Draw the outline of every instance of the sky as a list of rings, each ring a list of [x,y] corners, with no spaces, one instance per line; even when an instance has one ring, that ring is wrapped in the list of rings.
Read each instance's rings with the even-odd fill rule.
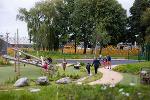
[[[16,20],[16,16],[18,13],[18,9],[21,8],[25,8],[29,9],[35,5],[35,2],[42,1],[40,0],[0,0],[0,35],[4,35],[5,37],[6,33],[9,33],[9,36],[12,37],[13,37],[17,30],[18,27],[19,33],[19,37],[28,37],[27,29],[26,24],[27,23]],[[127,15],[131,15],[129,13],[129,10],[132,5],[134,1],[135,0],[118,0],[119,3],[122,4],[122,7],[127,10]]]

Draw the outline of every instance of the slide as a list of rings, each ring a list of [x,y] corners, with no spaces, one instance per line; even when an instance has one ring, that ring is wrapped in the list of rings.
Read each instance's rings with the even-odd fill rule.
[[[30,54],[24,52],[18,49],[13,48],[13,50],[18,51],[16,52],[21,52],[23,54],[31,57],[41,61],[41,59],[37,57]]]

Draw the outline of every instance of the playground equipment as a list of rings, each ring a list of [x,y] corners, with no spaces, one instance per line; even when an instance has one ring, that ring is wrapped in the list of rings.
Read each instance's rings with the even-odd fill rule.
[[[23,59],[19,59],[19,62],[33,65],[37,66],[42,67],[42,65],[39,61],[35,60],[32,61]],[[18,61],[17,58],[6,55],[1,56],[6,59],[14,61]]]
[[[141,68],[140,76],[140,80],[142,84],[150,84],[150,68],[148,67],[143,67],[145,68]]]
[[[14,61],[14,65],[15,71],[14,69],[15,73],[16,71],[17,77],[20,76],[20,62],[23,63],[29,64],[37,66],[42,67],[42,62],[40,58],[34,56],[24,52],[18,49],[14,48],[13,47],[14,53],[14,57],[12,57],[8,55],[2,55],[3,58],[7,60],[11,60]],[[31,60],[32,59],[21,58],[21,54],[23,54],[30,57],[35,58]]]
[[[13,48],[14,52],[15,50],[14,57],[12,57],[8,55],[3,55],[2,57],[7,60],[11,60],[14,61],[15,69],[15,71],[19,77],[20,75],[20,63],[23,63],[32,65],[40,67],[43,67],[44,63],[43,57],[39,58],[37,57],[22,51],[23,50]],[[51,63],[52,63],[52,59],[51,58],[47,58],[48,62],[49,62],[48,71],[46,73],[50,76],[52,77],[53,75],[56,71],[54,67]],[[23,54],[29,57],[26,58],[21,58],[20,54],[19,53]],[[26,59],[28,58],[33,58],[31,59]],[[17,67],[18,65],[18,69]]]

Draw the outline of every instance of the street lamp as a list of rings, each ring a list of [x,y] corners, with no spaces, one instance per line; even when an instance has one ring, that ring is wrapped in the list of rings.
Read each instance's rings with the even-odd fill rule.
[[[137,47],[137,43],[135,39],[135,47]],[[135,35],[136,39],[138,39],[136,38],[140,35]]]
[[[8,54],[7,50],[8,48],[8,43],[9,45],[8,41],[9,35],[8,37],[9,33],[6,33],[6,39],[7,43],[6,50],[6,54]]]

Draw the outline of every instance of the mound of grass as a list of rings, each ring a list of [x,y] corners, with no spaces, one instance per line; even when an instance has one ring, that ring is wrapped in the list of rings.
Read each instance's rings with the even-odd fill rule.
[[[67,67],[65,72],[61,67],[58,69],[59,76],[62,77],[69,77],[73,79],[78,79],[87,75],[86,70],[85,71],[84,66],[80,66],[82,67],[78,70],[73,68],[75,67],[72,66],[68,67]],[[58,77],[58,76],[57,75],[57,77]]]
[[[139,73],[141,69],[141,68],[145,67],[149,67],[150,69],[150,62],[141,62],[133,64],[120,65],[112,69],[115,71],[121,72],[124,73],[128,73],[135,74],[135,75],[139,74]]]

